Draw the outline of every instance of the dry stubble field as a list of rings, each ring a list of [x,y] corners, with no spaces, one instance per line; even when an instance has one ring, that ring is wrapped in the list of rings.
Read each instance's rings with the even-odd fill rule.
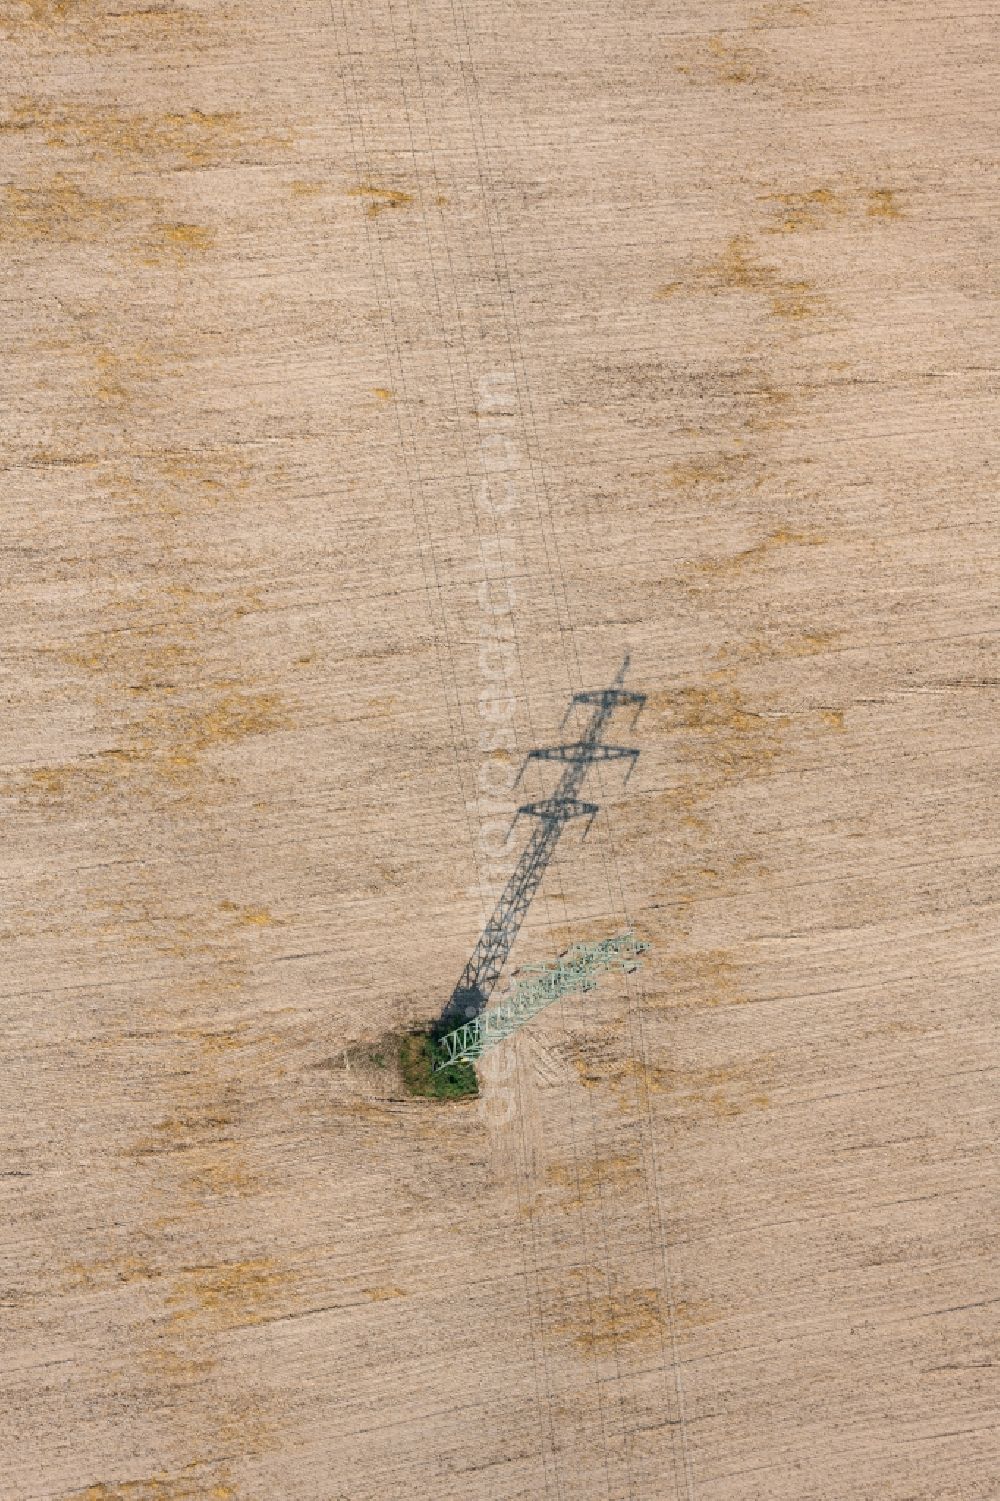
[[[994,474],[996,7],[989,4],[552,0],[2,0],[4,651],[3,1375],[0,1495],[25,1501],[982,1501],[1000,1495],[996,1225],[997,543]],[[525,795],[508,777],[528,747],[554,742],[571,693],[608,684],[627,650],[645,713],[617,716],[610,738],[642,752],[627,788],[615,766],[587,780],[601,817],[566,833],[513,955],[517,963],[634,922],[653,948],[642,971],[554,1007],[484,1065],[481,1099],[442,1105],[403,1098],[385,1037],[440,1010],[476,938],[491,894],[479,830]],[[523,785],[540,798],[555,780],[543,765]],[[513,735],[490,740],[509,703]]]

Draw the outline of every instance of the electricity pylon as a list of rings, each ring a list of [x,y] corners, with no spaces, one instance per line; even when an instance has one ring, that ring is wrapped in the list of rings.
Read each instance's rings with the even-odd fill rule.
[[[639,954],[648,950],[649,945],[640,941],[629,931],[595,943],[578,943],[553,963],[525,967],[507,1000],[445,1035],[438,1042],[439,1057],[434,1069],[439,1070],[460,1061],[474,1062],[488,1049],[508,1037],[540,1011],[565,994],[593,990],[600,972],[618,965],[627,973],[637,968]]]
[[[627,691],[622,687],[629,662],[628,655],[609,689],[574,694],[563,723],[575,705],[590,706],[591,714],[582,738],[565,745],[529,751],[527,759],[560,761],[565,767],[556,789],[548,799],[522,805],[516,812],[539,820],[488,920],[435,1030],[439,1035],[480,1014],[487,1005],[529,907],[565,827],[574,818],[587,817],[587,833],[599,806],[578,797],[589,768],[595,763],[628,759],[630,773],[640,752],[635,749],[604,745],[601,738],[613,713],[620,705],[635,704],[637,718],[646,695]]]

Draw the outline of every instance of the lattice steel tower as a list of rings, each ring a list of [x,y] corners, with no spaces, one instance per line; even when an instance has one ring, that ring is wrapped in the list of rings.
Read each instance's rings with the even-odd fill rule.
[[[439,1058],[434,1067],[439,1070],[459,1061],[474,1062],[487,1050],[511,1035],[542,1010],[565,995],[593,990],[602,971],[618,967],[628,972],[637,968],[640,954],[648,950],[649,945],[640,941],[629,930],[604,940],[578,943],[552,963],[527,966],[518,974],[518,979],[505,1000],[445,1035],[439,1042]]]

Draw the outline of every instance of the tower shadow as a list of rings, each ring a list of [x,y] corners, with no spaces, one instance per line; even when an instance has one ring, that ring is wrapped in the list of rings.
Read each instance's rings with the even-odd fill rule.
[[[559,762],[565,767],[555,791],[545,800],[521,805],[514,816],[531,816],[538,821],[480,936],[458,982],[433,1029],[439,1037],[479,1015],[487,1005],[525,917],[567,824],[574,819],[587,818],[586,835],[600,806],[577,796],[589,770],[595,763],[628,760],[627,782],[640,753],[637,749],[603,744],[603,735],[614,712],[622,705],[635,705],[633,728],[647,696],[626,690],[623,685],[629,662],[627,654],[610,688],[574,694],[564,716],[563,725],[578,704],[591,710],[582,738],[566,744],[530,750],[518,774],[518,782],[530,760]]]

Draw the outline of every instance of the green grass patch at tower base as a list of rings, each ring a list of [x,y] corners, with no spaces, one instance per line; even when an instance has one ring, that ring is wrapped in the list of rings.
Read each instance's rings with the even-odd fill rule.
[[[452,1063],[441,1069],[435,1069],[441,1057],[437,1044],[428,1032],[415,1032],[406,1035],[400,1040],[399,1061],[403,1084],[409,1095],[448,1100],[478,1096],[479,1091],[475,1067],[469,1062]]]

